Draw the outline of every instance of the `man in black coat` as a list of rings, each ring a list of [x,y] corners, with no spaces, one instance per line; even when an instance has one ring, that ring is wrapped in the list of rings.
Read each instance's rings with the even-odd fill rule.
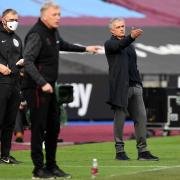
[[[14,32],[18,25],[18,15],[16,11],[12,9],[6,9],[2,14],[2,20],[0,24],[0,112],[0,130],[1,152],[1,156],[0,163],[13,164],[18,164],[19,162],[14,157],[10,156],[10,153],[12,136],[15,124],[16,116],[20,102],[20,98],[19,77],[19,68],[17,65],[18,61],[22,58],[22,43],[19,37]]]
[[[137,38],[144,32],[140,29],[133,29],[129,35],[125,37],[125,21],[119,18],[115,18],[110,21],[109,28],[112,35],[110,39],[105,42],[105,52],[107,59],[109,67],[109,87],[110,93],[108,102],[114,110],[114,134],[116,153],[116,160],[128,160],[129,158],[125,152],[124,148],[123,133],[124,122],[128,113],[134,121],[134,125],[135,129],[137,144],[138,156],[138,160],[159,160],[159,158],[154,156],[147,150],[146,135],[146,123],[147,119],[146,116],[146,112],[143,100],[143,93],[142,84],[139,72],[137,68],[137,57],[134,46],[132,44],[136,38]]]
[[[60,7],[53,3],[50,2],[43,5],[41,9],[41,17],[28,33],[25,38],[24,58],[25,62],[24,68],[25,70],[24,80],[22,84],[24,91],[24,95],[30,109],[31,129],[32,134],[31,141],[31,155],[34,166],[33,175],[33,179],[40,178],[51,178],[56,177],[71,178],[71,175],[66,173],[60,169],[56,163],[56,158],[57,140],[60,128],[59,115],[59,107],[55,93],[55,83],[57,79],[58,74],[58,70],[59,50],[66,51],[84,52],[86,51],[95,53],[99,48],[96,46],[90,46],[84,47],[71,44],[63,40],[58,33],[58,29],[61,14]],[[45,149],[46,153],[45,158],[45,164],[44,161],[44,157],[42,149],[42,143],[45,142]]]

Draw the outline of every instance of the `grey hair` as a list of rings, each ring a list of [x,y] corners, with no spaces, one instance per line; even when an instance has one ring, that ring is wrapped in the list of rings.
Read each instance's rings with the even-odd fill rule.
[[[47,0],[42,6],[40,10],[41,14],[50,7],[60,8],[61,7],[52,0]]]
[[[120,17],[115,17],[117,18],[113,18],[110,20],[108,25],[109,29],[112,29],[112,24],[116,21],[126,21],[124,19]]]

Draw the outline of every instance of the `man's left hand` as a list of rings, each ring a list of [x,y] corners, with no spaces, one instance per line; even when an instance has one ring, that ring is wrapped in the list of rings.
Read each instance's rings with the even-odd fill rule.
[[[24,59],[22,59],[18,60],[19,61],[15,64],[18,66],[24,66]]]

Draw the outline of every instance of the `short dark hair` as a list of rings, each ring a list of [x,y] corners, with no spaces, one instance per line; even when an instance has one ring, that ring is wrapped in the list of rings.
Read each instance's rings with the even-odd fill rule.
[[[9,9],[11,8],[4,10],[2,14],[2,17],[6,16],[7,14],[11,12],[13,14],[17,14],[17,11],[13,9]]]

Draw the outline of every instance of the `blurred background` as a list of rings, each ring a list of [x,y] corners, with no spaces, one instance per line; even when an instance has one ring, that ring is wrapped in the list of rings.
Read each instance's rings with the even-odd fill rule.
[[[176,0],[94,0],[55,0],[61,6],[62,16],[59,31],[64,40],[77,44],[86,45],[99,45],[103,47],[105,42],[110,36],[107,26],[111,18],[117,17],[121,17],[126,20],[127,30],[127,35],[132,27],[142,28],[144,31],[143,36],[135,41],[134,45],[138,56],[138,66],[142,76],[144,87],[144,97],[147,110],[149,127],[160,127],[165,130],[180,129],[180,108],[178,103],[180,82],[180,13],[179,9],[180,5],[180,1]],[[104,49],[96,55],[88,54],[82,54],[61,52],[59,64],[59,72],[58,83],[69,84],[73,85],[74,89],[74,102],[65,105],[68,117],[68,122],[79,122],[83,120],[88,123],[95,122],[101,122],[108,121],[112,123],[113,114],[106,102],[108,97],[108,67],[104,53]],[[44,0],[26,0],[22,1],[18,0],[1,0],[0,7],[0,12],[7,8],[13,8],[17,10],[20,16],[20,24],[17,33],[23,39],[28,31],[37,20],[39,16],[39,10]]]

